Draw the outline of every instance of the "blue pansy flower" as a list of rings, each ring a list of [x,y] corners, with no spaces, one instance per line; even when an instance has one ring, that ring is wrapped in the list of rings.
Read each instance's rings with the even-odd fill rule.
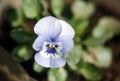
[[[64,66],[66,62],[66,59],[64,58],[64,54],[69,52],[74,46],[73,38],[75,34],[73,29],[69,24],[62,20],[59,20],[51,16],[48,16],[43,18],[37,22],[34,28],[34,32],[39,36],[36,39],[33,44],[33,48],[37,51],[39,51],[35,54],[34,58],[37,63],[45,67],[58,68]]]

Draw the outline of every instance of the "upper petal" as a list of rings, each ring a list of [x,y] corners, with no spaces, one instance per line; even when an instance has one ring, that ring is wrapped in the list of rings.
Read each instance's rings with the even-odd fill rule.
[[[62,31],[60,36],[68,35],[69,36],[72,38],[74,37],[75,33],[72,27],[66,22],[62,20],[59,20],[62,26]]]
[[[45,17],[39,20],[36,24],[34,28],[35,33],[38,35],[42,35],[47,36],[54,39],[55,37],[59,36],[62,30],[62,27],[60,22],[58,22],[60,21],[55,18],[51,16],[47,16],[49,17]]]
[[[42,50],[43,42],[46,40],[42,37],[44,36],[39,35],[34,42],[32,46],[36,51],[38,51]]]

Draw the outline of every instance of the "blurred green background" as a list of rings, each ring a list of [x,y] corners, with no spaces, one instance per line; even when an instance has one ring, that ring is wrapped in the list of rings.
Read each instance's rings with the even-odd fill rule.
[[[120,81],[120,69],[119,71],[120,65],[120,30],[120,18],[119,9],[118,9],[120,6],[114,6],[114,4],[116,4],[120,3],[120,2],[116,0],[112,4],[111,0],[109,2],[109,6],[107,1],[106,3],[102,0],[67,0],[0,0],[0,50],[1,54],[0,59],[1,59],[0,66],[1,66],[0,71],[0,76],[1,74],[0,80],[3,81]],[[36,22],[43,17],[48,16],[50,15],[56,17],[57,19],[61,19],[66,21],[67,22],[74,28],[75,32],[74,42],[75,46],[69,53],[65,55],[67,62],[67,63],[64,67],[56,69],[46,68],[43,67],[34,62],[34,56],[35,52],[32,47],[32,44],[37,36],[33,33],[33,28]],[[31,78],[33,79],[22,79],[24,74]],[[3,55],[7,53],[6,52],[6,50],[8,54],[10,59],[9,58]],[[22,68],[23,71],[20,70],[16,71],[16,68]],[[14,75],[10,77],[10,73]],[[11,64],[8,62],[12,60]],[[14,70],[17,73],[15,74],[14,74]],[[19,67],[15,67],[18,65],[19,63]],[[7,72],[5,68],[5,67],[7,67]],[[16,77],[17,78],[10,78],[12,77]],[[104,2],[105,3],[103,5],[102,2]],[[11,66],[7,66],[5,65],[10,65]],[[12,64],[17,63],[14,65]],[[8,68],[11,67],[12,65],[12,68]],[[5,52],[2,51],[4,50]]]

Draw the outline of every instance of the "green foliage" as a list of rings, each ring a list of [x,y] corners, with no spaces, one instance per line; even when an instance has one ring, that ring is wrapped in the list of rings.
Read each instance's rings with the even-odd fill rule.
[[[84,64],[79,70],[82,75],[87,79],[90,80],[97,81],[101,79],[102,79],[102,77],[103,75],[101,70],[95,66],[91,64],[88,63],[84,63]]]
[[[66,56],[67,62],[71,69],[76,70],[77,68],[77,66],[76,66],[78,62],[79,62],[81,58],[81,54],[82,48],[81,46],[75,46],[68,55],[67,53]]]
[[[90,36],[87,38],[86,39],[84,42],[85,45],[90,46],[98,46],[103,45],[106,41],[110,39],[117,33],[120,33],[118,32],[120,29],[119,30],[120,26],[120,25],[118,20],[114,18],[110,17],[105,17],[101,18],[97,25],[97,27],[96,25],[92,32],[92,36]]]
[[[33,51],[32,46],[33,40],[35,40],[35,35],[34,37],[33,32],[30,27],[35,24],[36,21],[41,17],[43,17],[49,15],[54,15],[59,19],[66,19],[71,25],[74,28],[75,32],[74,43],[75,45],[73,49],[67,54],[65,54],[66,59],[67,63],[64,70],[63,66],[62,68],[54,69],[49,69],[47,70],[48,76],[48,80],[51,81],[66,81],[66,80],[68,76],[72,76],[72,74],[76,74],[73,77],[80,74],[86,78],[87,80],[98,81],[103,77],[102,71],[101,68],[106,68],[110,66],[112,58],[112,51],[109,47],[105,47],[105,43],[109,41],[115,34],[120,35],[120,21],[113,17],[104,16],[99,19],[97,24],[90,20],[91,16],[92,17],[95,12],[95,6],[91,1],[85,0],[73,0],[73,3],[69,4],[69,2],[67,3],[63,3],[66,1],[60,0],[51,0],[50,3],[45,0],[22,0],[22,6],[19,8],[13,8],[15,9],[9,11],[7,15],[8,15],[8,20],[13,27],[12,31],[10,32],[10,36],[16,41],[18,45],[13,49],[12,54],[13,59],[19,62],[23,62],[30,59],[33,55]],[[43,73],[41,72],[45,70],[43,67],[36,63],[34,63],[33,66],[33,70],[38,73]],[[64,4],[68,4],[66,5],[70,8],[67,9],[72,13],[70,13],[66,11],[62,12],[65,8]],[[91,24],[94,25],[93,29],[88,28]],[[67,14],[68,18],[64,16]],[[85,31],[89,29],[91,30],[89,31]],[[67,73],[71,72],[70,73],[70,74]]]
[[[66,81],[67,76],[67,72],[64,68],[60,68],[58,69],[50,69],[48,73],[48,77],[49,81]]]
[[[58,17],[60,17],[63,9],[64,3],[63,5],[63,0],[51,0],[51,7],[54,14]]]
[[[15,27],[21,26],[21,25],[23,22],[23,18],[21,10],[17,9],[18,10],[13,9],[9,11],[8,14],[8,19],[12,26]]]
[[[94,64],[97,65],[99,67],[109,67],[111,63],[112,59],[112,52],[110,48],[108,48],[100,46],[101,47],[92,48],[94,47],[89,47],[88,49],[94,57],[95,58],[94,61],[95,59]]]
[[[39,3],[38,0],[22,0],[22,5],[23,13],[24,13],[26,18],[34,19],[35,18],[39,18],[40,14],[40,7],[38,3]]]
[[[73,17],[76,19],[80,19],[81,20],[90,18],[93,14],[95,10],[95,8],[94,4],[90,2],[86,2],[81,0],[75,0],[71,8],[72,14],[73,12]]]
[[[29,48],[29,47],[24,45],[20,45],[20,46],[15,47],[12,52],[12,58],[17,61],[20,62],[22,62],[31,58],[32,57],[32,53],[33,53],[31,48]]]
[[[17,42],[21,44],[19,45],[13,49],[12,54],[13,59],[17,61],[22,62],[26,60],[28,60],[32,57],[33,51],[31,45],[32,40],[33,42],[33,37],[30,37],[33,35],[29,33],[20,28],[16,28],[18,29],[14,29],[10,34],[13,39]]]
[[[83,20],[81,21],[76,25],[75,30],[76,35],[78,35],[82,36],[84,33],[89,24],[89,20]]]
[[[103,45],[106,41],[104,40],[106,39],[100,38],[96,38],[91,36],[87,38],[85,38],[87,39],[82,42],[87,46],[90,46],[95,47]]]
[[[93,36],[97,36],[95,35],[100,36],[108,35],[109,37],[109,34],[114,34],[119,33],[120,27],[120,21],[118,19],[111,17],[102,17],[99,21],[97,25],[97,27],[95,27],[94,31],[93,29]],[[98,32],[98,33],[97,34],[97,32]]]
[[[46,16],[50,15],[48,11],[48,9],[49,5],[46,3],[49,3],[45,0],[40,0],[40,2],[43,7],[42,15],[45,16]]]
[[[33,70],[38,73],[42,72],[44,69],[44,68],[35,62],[34,62],[33,66]]]
[[[21,29],[16,29],[11,32],[10,34],[13,39],[19,43],[24,43],[29,42],[33,39],[31,39],[31,35],[20,28]]]

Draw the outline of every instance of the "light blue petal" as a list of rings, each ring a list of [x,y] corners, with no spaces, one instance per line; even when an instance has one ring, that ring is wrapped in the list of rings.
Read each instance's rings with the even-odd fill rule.
[[[63,46],[62,51],[63,54],[70,52],[70,50],[74,47],[74,43],[73,39],[69,36],[62,36],[57,40],[62,42],[62,48]]]
[[[72,38],[73,38],[75,34],[74,30],[71,25],[66,22],[62,20],[59,20],[60,24],[61,22],[62,27],[62,31],[60,35],[61,36],[67,35],[71,37]]]
[[[35,54],[34,58],[35,62],[36,62],[40,65],[46,67],[50,67],[50,58],[44,58],[40,53],[36,53],[38,54]]]
[[[50,67],[53,68],[59,68],[65,65],[66,63],[66,58],[65,60],[64,56],[60,56],[62,57],[55,59],[51,57],[50,62]]]
[[[54,68],[58,68],[64,66],[66,64],[66,60],[63,55],[62,57],[56,59],[52,58],[52,56],[48,58],[44,58],[40,53],[35,54],[35,57],[34,58],[37,63],[42,66],[48,68],[49,67]]]
[[[37,51],[40,51],[42,49],[43,43],[45,40],[43,37],[44,36],[39,35],[34,42],[32,47]]]
[[[62,27],[60,22],[58,22],[60,21],[55,18],[51,16],[47,16],[49,17],[45,17],[39,20],[36,24],[34,28],[34,30],[37,35],[42,35],[50,37],[52,39],[53,37],[53,39],[60,35],[61,31],[62,31]]]

